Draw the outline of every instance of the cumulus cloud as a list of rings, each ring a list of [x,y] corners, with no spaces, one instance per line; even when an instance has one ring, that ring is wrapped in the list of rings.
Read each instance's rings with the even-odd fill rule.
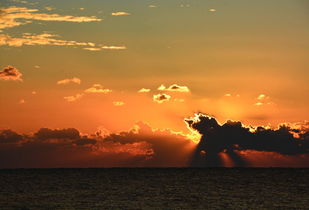
[[[154,101],[158,103],[162,103],[170,100],[171,96],[166,94],[155,94],[157,95],[153,95],[153,101]]]
[[[104,88],[103,87],[101,84],[93,84],[93,86],[85,90],[86,93],[101,93],[106,94],[112,92],[112,90]]]
[[[100,19],[94,16],[77,16],[63,15],[55,14],[39,13],[35,13],[39,11],[38,9],[29,9],[25,7],[9,7],[7,8],[0,8],[0,12],[1,16],[0,21],[0,29],[3,29],[10,28],[30,23],[34,20],[47,21],[54,21],[75,22],[77,23],[86,22],[100,21],[103,19]]]
[[[75,94],[77,95],[69,96],[65,96],[64,99],[65,100],[68,102],[73,102],[81,99],[84,95],[85,94]]]
[[[22,73],[19,72],[19,70],[12,66],[8,66],[6,67],[2,70],[0,72],[0,80],[8,80],[19,81],[23,81],[21,77],[22,77]]]
[[[192,166],[220,166],[221,164],[219,156],[220,153],[225,153],[233,161],[236,166],[246,166],[246,161],[240,157],[236,151],[245,151],[249,150],[279,153],[285,155],[297,155],[309,153],[309,146],[305,136],[299,138],[295,138],[292,133],[294,130],[289,127],[282,125],[277,129],[273,129],[262,127],[253,128],[252,126],[248,127],[244,126],[240,121],[228,121],[222,125],[218,123],[215,118],[203,114],[199,114],[192,118],[186,119],[189,128],[196,130],[202,135],[201,139],[196,148],[196,150],[192,158]]]
[[[13,131],[8,129],[9,130],[0,130],[0,144],[3,143],[15,143],[21,141],[23,138],[23,136],[18,134],[17,133]]]
[[[261,127],[253,128],[246,127],[239,122],[228,121],[223,124],[218,123],[215,118],[200,114],[192,118],[185,119],[189,128],[199,132],[201,136],[200,142],[196,144],[186,135],[168,130],[153,129],[147,124],[141,122],[136,124],[132,130],[115,133],[105,132],[104,136],[100,131],[93,134],[83,135],[75,128],[58,129],[42,128],[30,135],[23,135],[10,130],[0,130],[0,168],[55,167],[161,167],[208,166],[222,166],[220,161],[228,159],[232,161],[235,166],[255,166],[248,161],[255,161],[257,166],[273,166],[308,167],[309,151],[309,123],[295,124],[293,128],[283,124],[277,129],[273,129]],[[298,133],[299,137],[293,137],[292,132]]]
[[[185,136],[180,134],[176,134],[169,130],[163,130],[153,129],[146,124],[142,123],[138,123],[132,130],[116,133],[112,133],[105,136],[100,136],[99,134],[85,135],[81,135],[79,131],[73,128],[63,129],[55,129],[43,128],[31,135],[21,135],[9,130],[0,131],[0,168],[31,167],[147,167],[182,167],[188,164],[188,158],[193,149],[195,144]]]
[[[60,85],[65,85],[70,83],[81,84],[81,80],[79,78],[75,77],[71,78],[70,78],[58,81],[57,84]]]
[[[112,15],[113,16],[119,16],[130,15],[130,13],[124,12],[115,12],[111,13]]]
[[[170,87],[165,87],[162,83],[162,85],[158,87],[158,90],[163,91],[179,92],[190,92],[189,88],[186,86],[182,86],[175,84],[168,86]]]
[[[144,88],[140,88],[142,89],[138,90],[138,93],[146,93],[151,91],[151,89]]]
[[[42,128],[38,130],[34,135],[38,140],[58,139],[79,139],[80,137],[80,133],[77,129],[73,128],[61,129],[55,129],[55,130],[47,128]]]

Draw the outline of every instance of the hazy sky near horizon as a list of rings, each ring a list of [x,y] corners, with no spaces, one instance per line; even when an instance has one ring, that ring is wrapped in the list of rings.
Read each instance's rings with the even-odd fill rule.
[[[257,1],[231,0],[150,0],[65,0],[42,1],[5,0],[0,3],[1,10],[0,17],[0,129],[8,128],[23,132],[30,132],[42,127],[55,128],[73,127],[85,132],[92,132],[100,128],[112,131],[129,130],[137,121],[142,121],[156,128],[167,128],[177,131],[187,132],[183,119],[198,111],[213,115],[222,122],[228,119],[240,120],[248,124],[257,125],[276,125],[282,122],[300,122],[309,119],[309,82],[309,3],[304,0],[263,0]]]

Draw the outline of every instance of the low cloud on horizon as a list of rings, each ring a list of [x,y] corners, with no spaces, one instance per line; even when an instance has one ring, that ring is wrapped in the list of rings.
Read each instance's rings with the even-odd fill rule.
[[[114,133],[98,131],[94,134],[83,134],[75,128],[57,129],[42,128],[30,135],[19,134],[11,130],[0,130],[0,168],[63,167],[188,167],[192,166],[196,167],[219,166],[229,167],[234,166],[257,167],[308,167],[309,153],[309,124],[305,123],[294,128],[282,125],[279,129],[271,129],[262,127],[250,128],[245,127],[239,122],[228,121],[224,124],[218,124],[215,119],[203,115],[199,115],[194,118],[185,119],[189,128],[196,130],[201,134],[201,141],[197,144],[187,135],[169,130],[152,129],[148,124],[140,122],[131,130]]]

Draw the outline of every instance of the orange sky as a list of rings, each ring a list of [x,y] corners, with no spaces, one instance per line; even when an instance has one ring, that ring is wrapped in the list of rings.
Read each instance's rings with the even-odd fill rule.
[[[89,2],[83,0],[46,2],[41,0],[33,1],[6,0],[0,4],[1,13],[0,28],[0,129],[10,129],[22,133],[32,133],[43,127],[54,129],[73,127],[84,133],[93,133],[99,130],[106,130],[110,133],[130,130],[137,122],[144,122],[154,128],[169,129],[187,134],[191,133],[184,122],[184,118],[192,116],[198,111],[214,116],[222,123],[229,119],[238,120],[248,125],[260,125],[276,127],[281,123],[303,123],[309,118],[308,53],[309,48],[308,3],[298,0],[245,2],[240,0],[234,1],[182,1],[174,0],[166,2],[162,0],[151,2],[134,0],[129,2],[103,1],[96,0]]]

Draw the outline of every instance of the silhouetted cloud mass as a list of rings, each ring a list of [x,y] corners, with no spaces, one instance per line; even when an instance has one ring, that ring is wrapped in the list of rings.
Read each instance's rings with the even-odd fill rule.
[[[76,139],[80,138],[80,134],[78,130],[74,128],[70,128],[57,130],[58,129],[54,130],[47,128],[40,128],[34,135],[35,137],[40,140],[55,139]]]
[[[169,130],[154,130],[146,124],[142,123],[138,123],[134,128],[128,131],[101,136],[100,132],[90,135],[81,135],[76,128],[58,129],[41,128],[32,135],[22,135],[10,130],[4,130],[0,131],[0,168],[7,168],[68,167],[168,167],[172,166],[181,167],[187,166],[190,155],[193,151],[195,144],[184,135],[174,133]]]
[[[75,167],[182,167],[191,166],[195,167],[242,166],[268,166],[308,167],[309,153],[309,123],[289,125],[282,125],[277,129],[272,129],[261,127],[254,128],[245,126],[240,122],[227,121],[223,124],[218,123],[216,119],[199,113],[193,118],[186,119],[186,123],[190,129],[200,133],[201,137],[200,142],[197,144],[192,141],[189,134],[176,133],[168,129],[164,130],[154,129],[142,122],[136,124],[133,129],[119,133],[97,132],[93,134],[81,134],[79,130],[74,128],[58,129],[42,128],[30,135],[19,134],[11,130],[0,130],[0,168]]]
[[[8,129],[9,130],[1,130],[0,133],[0,144],[3,143],[15,143],[22,140],[23,138],[23,136],[18,134],[15,132]]]
[[[215,118],[202,114],[198,114],[193,118],[185,119],[189,127],[199,132],[202,136],[200,141],[197,146],[192,158],[191,166],[221,166],[222,164],[219,154],[223,152],[227,154],[232,160],[236,166],[246,166],[246,162],[238,155],[237,151],[255,150],[256,151],[274,152],[286,155],[296,155],[309,153],[308,136],[308,131],[304,132],[300,130],[294,129],[282,124],[278,129],[270,129],[262,127],[253,128],[245,127],[241,122],[233,121],[228,121],[224,124],[220,125]],[[294,137],[292,133],[298,133],[299,138]]]

